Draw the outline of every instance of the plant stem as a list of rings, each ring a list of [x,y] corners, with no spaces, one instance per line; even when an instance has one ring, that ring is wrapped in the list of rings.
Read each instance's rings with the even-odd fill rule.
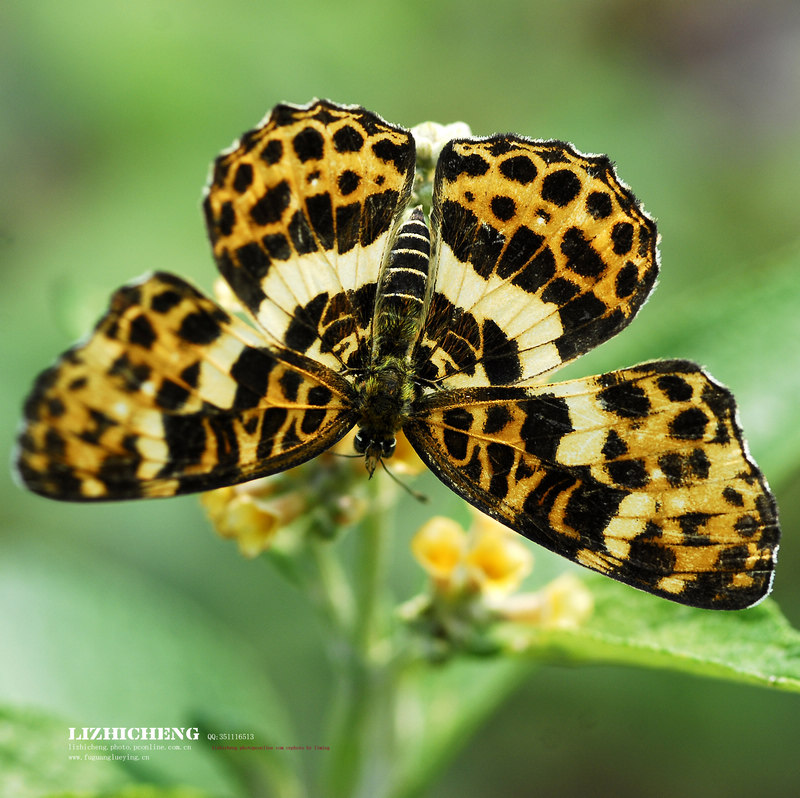
[[[333,710],[333,729],[330,768],[323,793],[343,798],[377,798],[390,790],[389,770],[392,766],[394,742],[394,710],[396,675],[389,663],[388,649],[389,641],[385,639],[386,621],[383,612],[388,605],[385,594],[388,530],[384,521],[386,510],[380,494],[379,479],[370,482],[370,510],[358,530],[354,577],[356,601],[351,643],[346,652],[336,663],[336,693]]]

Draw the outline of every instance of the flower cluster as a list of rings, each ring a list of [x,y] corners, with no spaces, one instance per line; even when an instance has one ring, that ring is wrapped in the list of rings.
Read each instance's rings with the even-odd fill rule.
[[[431,591],[406,603],[401,609],[401,616],[416,630],[435,643],[428,654],[440,658],[460,649],[478,653],[491,653],[502,647],[494,633],[498,625],[504,622],[526,625],[537,628],[573,628],[582,624],[591,614],[593,607],[592,596],[579,579],[569,574],[564,574],[536,592],[516,592],[532,569],[533,556],[519,536],[487,516],[474,511],[472,524],[468,532],[449,517],[433,517],[419,529],[411,543],[412,553],[430,577]]]

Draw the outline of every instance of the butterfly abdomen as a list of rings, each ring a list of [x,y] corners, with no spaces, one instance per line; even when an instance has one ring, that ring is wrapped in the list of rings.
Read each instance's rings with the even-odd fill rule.
[[[375,324],[375,344],[373,352],[373,363],[377,363],[386,358],[407,358],[414,343],[422,322],[428,277],[430,254],[430,235],[421,208],[415,208],[407,221],[403,224],[393,245],[380,281],[376,305]]]
[[[395,443],[395,435],[409,417],[416,392],[411,354],[422,324],[426,297],[431,244],[430,235],[421,208],[415,208],[400,228],[385,263],[378,286],[374,320],[372,359],[364,379],[356,382],[356,407],[360,415],[355,443],[356,452],[365,454],[367,471],[371,474],[380,460],[391,456]]]

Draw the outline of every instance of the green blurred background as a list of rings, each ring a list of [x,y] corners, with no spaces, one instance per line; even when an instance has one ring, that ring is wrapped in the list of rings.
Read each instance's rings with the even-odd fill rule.
[[[212,158],[279,101],[305,102],[316,96],[363,105],[397,124],[465,120],[478,135],[504,131],[571,140],[582,151],[607,152],[660,225],[662,261],[660,287],[634,324],[618,338],[570,367],[567,377],[593,373],[657,357],[688,357],[702,362],[736,393],[750,447],[779,497],[784,534],[774,596],[795,625],[800,625],[800,439],[797,398],[800,394],[800,5],[794,0],[613,2],[517,0],[374,3],[149,0],[5,0],[0,7],[0,316],[3,358],[1,446],[11,452],[21,403],[35,375],[95,322],[114,288],[150,269],[169,269],[210,290],[215,273],[200,215],[200,193]],[[214,536],[194,499],[86,507],[55,504],[22,492],[6,474],[0,482],[1,705],[39,708],[71,725],[177,725],[208,710],[242,728],[242,718],[267,718],[283,744],[327,744],[319,725],[329,677],[315,620],[306,603],[263,562],[248,562]],[[431,795],[698,796],[797,795],[796,748],[800,714],[798,697],[664,673],[617,668],[533,669],[519,691],[445,770]],[[159,759],[162,775],[224,792],[226,780],[212,758]],[[398,593],[404,599],[420,586],[406,546],[415,524],[397,535]],[[445,511],[464,512],[431,481],[419,483]],[[292,730],[276,707],[276,694],[290,709]],[[416,524],[427,511],[412,507]]]

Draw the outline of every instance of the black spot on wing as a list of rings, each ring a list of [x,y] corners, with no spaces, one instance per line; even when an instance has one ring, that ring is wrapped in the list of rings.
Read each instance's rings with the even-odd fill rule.
[[[466,458],[468,447],[468,436],[462,432],[446,428],[443,432],[443,441],[446,451],[450,457],[458,461],[462,461]]]
[[[331,390],[325,386],[319,385],[311,388],[308,393],[308,404],[316,406],[326,406],[330,404],[334,395]]]
[[[677,402],[684,402],[690,400],[693,394],[693,389],[690,383],[678,375],[669,374],[661,376],[657,380],[657,385],[665,394],[670,401]]]
[[[227,319],[227,315],[220,311],[218,315],[204,312],[196,312],[187,314],[184,318],[177,333],[184,340],[194,344],[205,345],[212,343],[223,333],[217,316],[223,321]]]
[[[301,375],[297,372],[287,369],[281,376],[278,381],[284,396],[289,402],[296,402],[302,379]]]
[[[567,403],[563,398],[548,394],[543,395],[520,401],[519,406],[525,417],[521,430],[521,435],[526,451],[545,462],[555,463],[558,446],[563,436],[573,430]]]
[[[606,192],[598,191],[594,191],[587,196],[586,205],[587,212],[595,219],[602,219],[607,217],[612,214],[613,208],[611,198]]]
[[[606,459],[612,460],[622,456],[628,453],[628,446],[615,429],[611,428],[608,433],[601,452]]]
[[[277,260],[287,260],[292,256],[292,251],[286,236],[280,233],[266,235],[262,237],[261,242],[269,256]]]
[[[538,171],[535,165],[527,155],[515,155],[501,162],[499,169],[502,175],[508,179],[521,184],[526,185],[534,180]]]
[[[589,277],[599,277],[605,269],[605,264],[599,255],[585,238],[583,233],[578,227],[572,227],[565,232],[562,239],[561,248],[562,253],[567,256],[567,268],[579,275]]]
[[[283,180],[275,186],[268,189],[252,207],[250,213],[252,219],[258,225],[265,225],[275,223],[281,219],[284,211],[289,207],[292,195],[291,187],[287,181]]]
[[[345,170],[337,177],[337,183],[339,190],[343,196],[347,196],[357,189],[361,181],[360,176],[355,172],[351,170]]]
[[[302,433],[307,436],[311,435],[317,431],[321,425],[326,415],[325,409],[313,409],[304,411],[301,419],[300,428]]]
[[[270,264],[270,259],[258,243],[251,242],[236,249],[236,258],[241,268],[254,280],[260,280],[267,274]]]
[[[319,336],[319,324],[329,299],[327,292],[323,292],[312,299],[305,306],[297,305],[293,313],[291,321],[286,331],[285,342],[288,348],[301,353],[305,352]]]
[[[270,457],[273,453],[277,453],[277,436],[288,416],[288,411],[284,408],[277,407],[269,409],[264,413],[256,453],[258,459],[264,459]]]
[[[383,192],[369,195],[364,202],[361,231],[361,244],[366,247],[391,228],[395,217],[399,200],[399,193],[390,189]]]
[[[164,437],[169,453],[168,460],[158,476],[168,477],[181,472],[186,466],[198,463],[205,451],[207,439],[205,428],[202,422],[202,417],[198,414],[185,415],[165,414],[163,418]]]
[[[649,481],[649,476],[643,461],[639,459],[623,459],[610,462],[606,466],[606,470],[611,479],[618,485],[622,487],[634,489],[645,487]]]
[[[181,296],[179,292],[171,289],[167,289],[154,296],[151,301],[151,307],[154,311],[162,314],[167,312],[179,304],[181,300]]]
[[[382,139],[373,144],[372,149],[375,155],[380,159],[384,161],[393,163],[397,171],[401,174],[406,174],[413,169],[415,160],[415,148],[407,143],[395,143],[387,139]]]
[[[129,338],[130,343],[140,346],[149,350],[157,338],[156,334],[149,320],[143,315],[139,315],[130,323]]]
[[[243,193],[248,189],[252,182],[253,178],[253,169],[251,163],[244,162],[239,164],[234,178],[233,185],[234,190],[238,193]]]
[[[266,297],[259,284],[252,279],[250,275],[236,264],[226,251],[217,258],[218,268],[237,296],[247,308],[257,312],[261,303]]]
[[[544,241],[544,237],[534,232],[524,225],[520,225],[509,241],[497,266],[497,273],[502,279],[506,279],[520,271],[539,251]]]
[[[516,206],[514,200],[507,196],[501,196],[499,195],[492,198],[490,205],[492,212],[497,219],[501,221],[508,221],[512,219],[516,212]]]
[[[301,162],[305,162],[311,160],[318,160],[322,159],[324,151],[324,139],[321,133],[313,127],[306,127],[293,138],[292,143],[294,150]]]
[[[231,367],[231,377],[235,380],[237,387],[233,403],[233,408],[238,410],[257,406],[266,393],[269,381],[270,374],[276,363],[274,356],[266,349],[247,347],[241,353]]]
[[[515,460],[515,453],[512,447],[498,442],[490,442],[486,448],[487,452],[487,459],[491,473],[489,492],[492,496],[500,500],[505,499],[509,488],[509,476]]]
[[[442,150],[437,166],[437,172],[444,179],[452,182],[463,174],[474,177],[484,175],[489,169],[489,162],[479,154],[475,153],[467,155],[462,155],[456,151],[451,141]]]
[[[542,301],[556,305],[560,307],[564,306],[580,292],[580,287],[575,283],[563,277],[555,277],[547,285],[541,295]],[[553,258],[553,264],[556,264]],[[553,257],[551,252],[550,257]]]
[[[549,247],[544,247],[521,271],[514,276],[511,282],[531,294],[535,294],[552,279],[556,271],[555,257]]]
[[[614,252],[618,255],[623,255],[628,253],[632,249],[634,237],[634,230],[633,225],[629,222],[618,222],[613,227],[611,231],[611,238]]]
[[[319,194],[311,196],[306,199],[306,208],[309,219],[321,248],[325,250],[333,249],[334,242],[334,233],[333,212],[330,194],[327,191]]]
[[[511,422],[511,415],[509,409],[505,405],[499,404],[493,404],[488,406],[487,413],[483,428],[484,434],[490,435],[501,431]]]
[[[617,274],[615,280],[615,292],[618,298],[625,299],[629,297],[635,292],[639,281],[638,268],[629,260]]]
[[[598,393],[598,398],[603,409],[622,418],[638,418],[646,416],[650,413],[651,407],[650,402],[644,390],[639,386],[629,382],[623,382],[605,388]]]
[[[546,175],[542,182],[542,198],[560,207],[566,206],[575,199],[580,191],[581,183],[578,177],[571,171],[567,169],[561,169]]]
[[[181,408],[190,395],[189,390],[185,387],[168,378],[164,378],[158,391],[155,398],[155,403],[160,409],[170,411],[175,411]]]
[[[589,544],[591,550],[604,551],[603,532],[617,512],[622,499],[629,494],[627,490],[608,487],[589,477],[584,477],[570,495],[564,513],[564,522],[580,534],[582,541]]]
[[[316,239],[309,223],[302,211],[297,210],[292,216],[288,226],[289,233],[292,244],[297,254],[302,255],[317,251],[318,248]]]
[[[333,141],[336,151],[341,153],[350,152],[359,152],[363,146],[364,140],[362,134],[350,125],[344,125],[333,134]]]
[[[730,486],[726,486],[721,493],[727,503],[733,506],[741,507],[745,504],[741,493]]]
[[[482,335],[484,343],[484,355],[481,359],[484,369],[490,384],[495,385],[511,384],[522,377],[522,370],[519,355],[519,348],[517,342],[509,338],[493,320],[487,319],[483,322]]]
[[[674,438],[685,440],[694,440],[702,438],[709,421],[705,413],[699,408],[695,407],[691,407],[683,411],[670,421],[669,426],[670,435]]]
[[[283,142],[279,139],[274,139],[267,142],[260,154],[260,157],[269,165],[273,165],[279,162],[283,156]]]

